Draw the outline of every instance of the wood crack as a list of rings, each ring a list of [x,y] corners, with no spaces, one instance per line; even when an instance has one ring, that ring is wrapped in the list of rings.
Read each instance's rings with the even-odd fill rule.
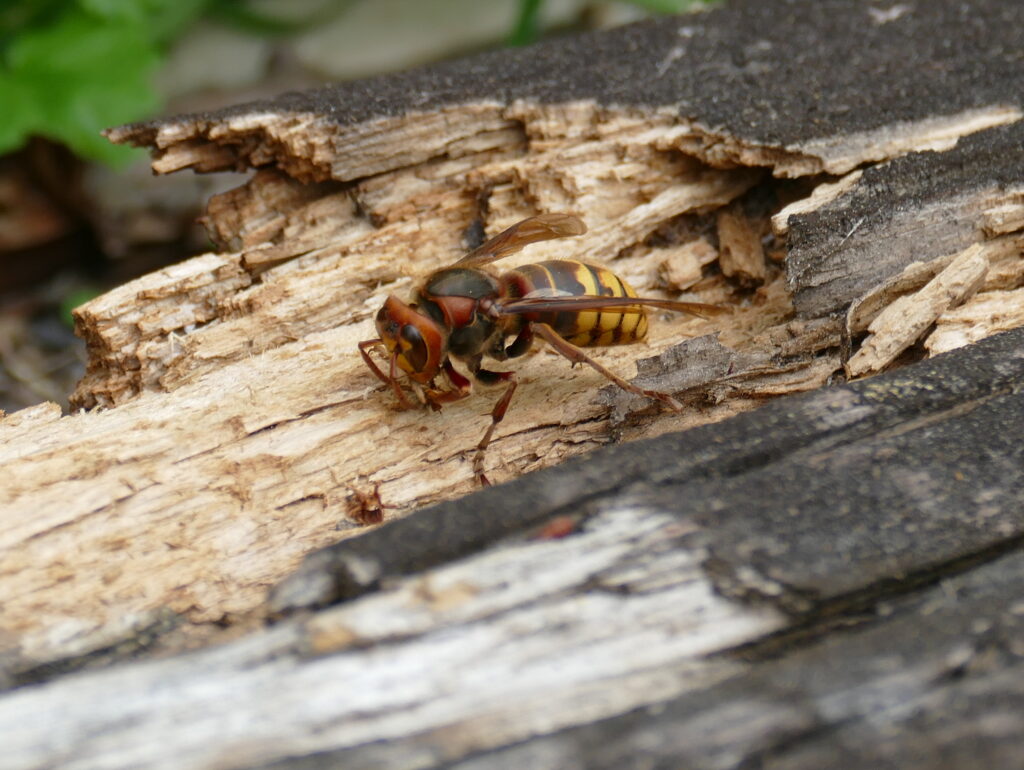
[[[885,622],[901,613],[912,615],[917,607],[905,602],[950,579],[967,574],[983,565],[993,563],[1008,555],[1024,550],[1024,536],[1014,536],[991,546],[944,562],[928,565],[899,577],[868,584],[849,594],[830,598],[826,601],[815,602],[812,595],[786,586],[786,591],[795,597],[805,593],[805,600],[795,602],[779,601],[777,596],[762,595],[758,599],[787,613],[791,624],[762,638],[743,643],[719,654],[753,662],[778,658],[794,650],[811,647],[838,633],[857,632],[867,627]]]

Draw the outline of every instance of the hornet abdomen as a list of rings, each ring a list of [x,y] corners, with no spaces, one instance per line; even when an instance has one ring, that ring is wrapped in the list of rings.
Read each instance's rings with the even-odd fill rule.
[[[570,260],[552,260],[521,266],[501,276],[505,290],[510,297],[593,296],[620,297],[637,297],[635,290],[611,271],[601,267]],[[523,314],[523,320],[548,324],[562,337],[577,346],[605,346],[629,343],[643,339],[647,331],[647,319],[643,308],[637,307],[638,312],[626,313],[605,310],[534,312]]]

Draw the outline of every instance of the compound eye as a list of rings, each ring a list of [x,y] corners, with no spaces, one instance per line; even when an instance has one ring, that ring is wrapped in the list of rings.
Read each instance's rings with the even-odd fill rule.
[[[428,353],[427,346],[419,330],[414,325],[406,325],[401,328],[400,334],[402,354],[414,372],[422,372],[426,367],[428,359]]]
[[[382,308],[378,313],[375,320],[378,333],[383,341],[392,348],[399,334],[400,324],[389,315],[386,308]]]

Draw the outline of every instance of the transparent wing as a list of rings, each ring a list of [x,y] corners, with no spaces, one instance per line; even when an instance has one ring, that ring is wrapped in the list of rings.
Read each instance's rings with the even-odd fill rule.
[[[553,213],[530,217],[510,227],[472,251],[454,264],[460,266],[479,266],[501,259],[517,252],[527,245],[532,243],[564,237],[581,235],[586,232],[586,226],[577,216],[566,214]]]
[[[497,312],[502,315],[513,315],[540,312],[581,312],[591,310],[606,310],[610,312],[629,313],[642,312],[642,307],[651,307],[685,313],[705,318],[730,312],[729,308],[721,306],[694,302],[686,302],[639,297],[613,297],[589,295],[574,296],[536,297],[513,299],[496,303]]]

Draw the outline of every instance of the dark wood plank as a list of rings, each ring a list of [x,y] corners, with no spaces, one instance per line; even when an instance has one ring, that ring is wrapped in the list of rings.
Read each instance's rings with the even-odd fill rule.
[[[863,176],[849,192],[814,212],[791,217],[787,245],[787,283],[799,314],[812,318],[845,308],[849,303],[914,261],[924,261],[963,250],[978,240],[982,214],[1006,191],[1020,185],[1024,175],[1024,123],[1019,122],[962,138],[954,149],[944,153],[914,153],[865,170]],[[1024,86],[1024,74],[1017,79]]]
[[[113,131],[113,139],[166,149],[166,141],[210,141],[209,128],[216,126],[223,139],[219,163],[226,169],[256,153],[264,164],[277,153],[272,142],[262,145],[259,125],[244,126],[248,116],[313,114],[341,128],[476,103],[508,105],[518,100],[547,104],[593,101],[600,105],[648,109],[670,107],[706,128],[710,134],[753,147],[772,148],[820,164],[819,170],[845,171],[860,163],[849,154],[874,152],[863,146],[863,136],[883,130],[890,138],[911,131],[911,124],[993,109],[1019,113],[1021,104],[1012,85],[1022,81],[1018,31],[1024,23],[1024,8],[1003,0],[979,0],[970,4],[944,0],[881,9],[869,3],[826,0],[815,2],[737,0],[705,14],[655,20],[614,30],[553,40],[524,50],[502,51],[398,74],[377,77],[192,116],[142,123]],[[359,172],[359,164],[336,164],[322,174],[335,178]],[[422,151],[441,155],[444,146],[431,147],[428,135]],[[238,118],[239,138],[222,128]],[[908,41],[913,41],[913,66],[908,66]],[[157,143],[158,130],[174,129]]]
[[[620,768],[685,767],[698,769],[759,767],[774,770],[806,770],[828,767],[916,770],[1021,766],[1024,762],[1024,649],[1019,642],[1024,626],[1024,613],[1020,600],[1024,586],[1024,558],[1018,552],[964,576],[949,579],[913,599],[886,604],[857,630],[834,633],[827,639],[766,662],[725,683],[671,702],[450,765],[465,770],[484,768]],[[412,756],[406,744],[368,746],[363,754],[323,756],[272,765],[279,768],[327,768],[332,761],[361,762],[373,758],[390,767],[389,759]]]
[[[311,555],[299,570],[274,592],[276,609],[321,605],[368,591],[388,577],[415,572],[480,549],[560,513],[586,511],[588,505],[637,496],[700,523],[720,564],[723,589],[733,580],[724,573],[759,568],[761,578],[777,588],[792,584],[791,601],[817,590],[826,598],[927,569],[935,562],[966,557],[1018,536],[1022,526],[1014,508],[1024,493],[1018,436],[1006,427],[1021,423],[1022,398],[1014,393],[1024,379],[1024,331],[1018,330],[874,379],[783,399],[724,423],[602,450],[582,459],[421,511],[416,515]],[[920,532],[913,515],[944,504],[974,508],[980,520],[949,514],[931,520]]]

